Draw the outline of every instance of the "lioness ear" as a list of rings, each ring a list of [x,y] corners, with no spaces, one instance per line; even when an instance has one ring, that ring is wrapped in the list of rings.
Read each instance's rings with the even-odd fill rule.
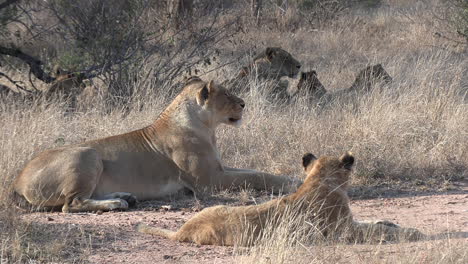
[[[185,86],[192,83],[192,82],[196,82],[203,81],[199,78],[201,77],[195,76],[190,76],[186,78],[185,78],[184,82],[186,84],[184,84]]]
[[[199,91],[197,99],[198,104],[203,106],[205,102],[214,92],[216,88],[216,87],[213,80],[212,80],[207,84],[205,84],[203,88]]]
[[[52,70],[53,74],[55,74],[55,78],[56,77],[61,74],[61,71],[58,65],[55,65]]]
[[[302,160],[303,166],[305,170],[311,163],[312,162],[317,159],[314,155],[310,153],[307,153],[303,155]]]
[[[269,47],[267,47],[266,50],[266,54],[268,59],[270,60],[274,59],[273,58],[276,54],[275,48]]]
[[[353,166],[355,158],[353,157],[351,152],[348,152],[346,153],[340,157],[340,161],[343,163],[343,167],[346,169],[351,170]]]
[[[202,89],[198,92],[197,101],[198,104],[202,106],[203,106],[205,102],[209,97],[209,93],[207,85],[205,84]]]
[[[214,81],[214,80],[211,80],[208,84],[208,90],[211,95],[216,89],[216,87]]]

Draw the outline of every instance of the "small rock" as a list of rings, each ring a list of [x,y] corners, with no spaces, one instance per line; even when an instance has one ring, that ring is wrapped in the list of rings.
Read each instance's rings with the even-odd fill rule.
[[[51,217],[47,217],[47,221],[53,221],[55,220]]]
[[[95,213],[98,215],[102,215],[103,213],[103,211],[101,210],[99,210]]]

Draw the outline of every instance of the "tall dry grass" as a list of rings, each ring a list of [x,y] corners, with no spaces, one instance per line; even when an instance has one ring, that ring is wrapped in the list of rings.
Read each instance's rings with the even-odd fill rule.
[[[381,63],[394,78],[394,83],[348,101],[336,101],[324,107],[317,107],[300,100],[291,104],[277,104],[265,96],[269,83],[252,79],[250,93],[241,95],[247,104],[244,125],[239,128],[221,126],[218,130],[218,140],[222,158],[230,166],[256,169],[301,178],[300,156],[305,153],[340,155],[345,151],[352,151],[358,160],[352,182],[357,186],[386,186],[390,189],[409,187],[412,191],[450,187],[450,182],[466,178],[468,171],[468,83],[467,79],[468,58],[466,49],[434,36],[436,22],[430,17],[437,1],[418,1],[411,5],[404,1],[387,1],[386,5],[371,12],[356,11],[331,22],[318,30],[302,28],[293,33],[269,31],[264,28],[252,29],[242,37],[242,44],[226,45],[226,53],[235,49],[236,55],[257,46],[280,46],[289,51],[304,64],[304,70],[315,69],[326,88],[332,91],[350,86],[358,70],[370,63]],[[2,259],[18,260],[37,259],[37,252],[33,254],[24,250],[45,243],[27,239],[29,226],[18,221],[18,212],[12,205],[10,198],[12,180],[34,155],[46,149],[125,132],[142,127],[152,122],[173,97],[170,87],[159,87],[153,90],[136,88],[138,92],[128,109],[115,109],[109,113],[102,107],[103,99],[99,99],[81,111],[66,115],[66,104],[58,101],[52,103],[39,100],[27,103],[15,102],[8,98],[0,98],[0,240],[0,255]],[[272,263],[301,262],[315,263],[346,262],[346,256],[355,254],[369,263],[378,263],[379,256],[388,251],[376,244],[359,253],[360,246],[333,245],[304,248],[290,241],[300,241],[300,234],[293,235],[275,232],[241,257],[242,261]],[[387,263],[456,263],[467,258],[465,250],[447,240],[422,245],[410,253],[401,245],[395,245]],[[41,258],[46,261],[70,258],[59,251],[45,251]],[[231,64],[224,68],[227,75],[216,77],[220,80],[234,75],[237,68]],[[291,254],[313,257],[302,260],[290,259]],[[266,259],[274,251],[286,255]],[[83,233],[76,232],[73,238],[82,241]],[[86,248],[86,242],[75,246]],[[230,59],[228,54],[223,59]]]

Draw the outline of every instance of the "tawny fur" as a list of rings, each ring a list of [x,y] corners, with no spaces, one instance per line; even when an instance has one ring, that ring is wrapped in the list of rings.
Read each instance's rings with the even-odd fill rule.
[[[76,96],[81,93],[85,86],[83,82],[84,80],[84,75],[79,73],[78,74],[66,71],[61,70],[56,66],[53,71],[55,80],[46,91],[44,91],[45,94],[50,95],[60,93],[66,96]]]
[[[136,198],[140,200],[153,199],[176,193],[183,188],[188,188],[198,196],[208,194],[213,190],[247,185],[256,189],[279,190],[290,187],[292,179],[251,170],[230,168],[222,165],[216,144],[215,129],[220,124],[238,125],[242,118],[244,104],[243,100],[232,94],[222,86],[218,86],[212,81],[208,83],[198,78],[192,78],[183,90],[152,124],[144,128],[124,134],[45,151],[30,161],[16,179],[14,185],[15,191],[30,203],[37,206],[62,206],[64,212],[123,209],[127,208],[129,203],[134,203]]]
[[[189,220],[176,232],[149,226],[141,223],[137,227],[137,231],[152,234],[183,242],[193,242],[200,245],[212,245],[231,246],[237,244],[248,246],[259,237],[267,224],[279,223],[289,207],[310,217],[310,222],[315,224],[315,228],[323,233],[325,237],[345,236],[348,241],[356,242],[405,239],[413,240],[418,239],[422,236],[417,230],[399,228],[393,223],[382,221],[374,223],[360,223],[354,222],[349,205],[349,199],[347,193],[349,178],[354,161],[354,156],[346,154],[339,158],[331,157],[322,157],[318,160],[311,154],[306,154],[303,158],[303,163],[308,177],[295,193],[258,205],[233,207],[227,206],[217,206],[206,208]],[[239,241],[239,236],[248,232],[253,239]]]
[[[295,59],[292,55],[283,49],[278,47],[269,47],[256,56],[250,64],[241,69],[235,78],[226,81],[222,84],[234,93],[245,92],[249,91],[249,78],[253,77],[265,80],[274,80],[279,82],[282,77],[286,76],[292,78],[296,76],[299,73],[301,66],[300,62]],[[287,86],[277,84],[280,86],[271,87],[270,92],[273,93],[286,93]]]

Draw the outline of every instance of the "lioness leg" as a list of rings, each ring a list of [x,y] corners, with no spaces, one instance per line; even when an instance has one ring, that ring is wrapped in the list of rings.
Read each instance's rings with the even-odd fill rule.
[[[109,211],[117,209],[127,209],[129,206],[127,201],[119,198],[102,200],[86,199],[74,198],[64,204],[62,208],[62,212],[70,213],[90,211]]]
[[[235,186],[247,186],[259,190],[263,190],[272,191],[276,193],[285,192],[287,193],[295,190],[300,183],[300,182],[288,177],[282,176],[278,176],[266,173],[250,170],[242,169],[224,168],[224,175],[218,179],[218,185],[222,188],[226,189]]]
[[[102,197],[102,200],[117,199],[121,199],[126,201],[130,207],[134,206],[135,205],[137,201],[137,197],[131,194],[132,193],[122,192],[115,192],[106,195]]]
[[[20,195],[26,198],[31,204],[43,207],[49,207],[62,206],[62,212],[74,212],[100,210],[111,210],[119,208],[128,208],[127,202],[116,197],[102,201],[92,200],[93,193],[99,181],[103,171],[103,164],[102,159],[99,154],[95,149],[87,147],[72,147],[43,152],[30,162],[15,181],[15,191]]]

